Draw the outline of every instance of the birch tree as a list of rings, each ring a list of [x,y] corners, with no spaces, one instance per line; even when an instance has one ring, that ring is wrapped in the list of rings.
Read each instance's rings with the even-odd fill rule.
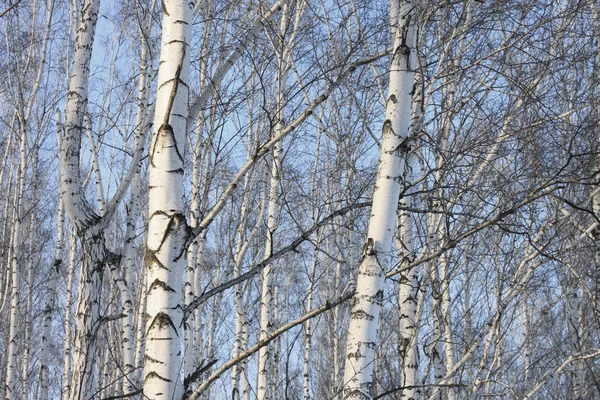
[[[396,211],[401,187],[400,178],[403,174],[403,164],[408,150],[404,142],[408,136],[415,65],[415,11],[416,3],[411,1],[401,1],[391,11],[394,33],[392,61],[390,68],[390,80],[386,105],[386,118],[383,125],[380,157],[366,242],[363,251],[363,257],[359,265],[347,342],[344,378],[344,399],[355,399],[372,398],[374,364],[379,315],[383,299],[383,282],[396,220],[389,216],[398,215]]]
[[[146,350],[144,370],[144,395],[152,399],[167,399],[182,397],[183,387],[180,377],[182,364],[181,349],[183,311],[182,306],[183,283],[181,279],[185,266],[185,253],[189,232],[183,208],[183,160],[186,129],[186,116],[188,98],[190,26],[193,8],[193,3],[181,1],[164,1],[163,6],[163,25],[157,100],[155,115],[154,131],[149,150],[150,169],[148,238],[146,252],[146,261],[148,270]]]

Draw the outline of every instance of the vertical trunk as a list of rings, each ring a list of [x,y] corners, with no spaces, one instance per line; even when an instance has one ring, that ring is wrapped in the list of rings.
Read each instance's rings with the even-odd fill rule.
[[[195,140],[193,151],[192,184],[192,200],[190,210],[190,228],[194,229],[200,220],[201,193],[200,189],[203,165],[206,160],[202,153],[204,149],[202,135],[204,124],[204,112],[199,112],[200,123],[194,128]],[[184,326],[185,332],[185,371],[184,376],[190,376],[201,361],[196,358],[199,353],[199,335],[195,333],[200,331],[199,326],[200,322],[199,311],[195,311],[188,316]],[[192,301],[199,288],[195,280],[200,278],[200,273],[198,252],[201,238],[195,238],[187,250],[186,281],[184,287],[184,298],[186,306]],[[207,78],[208,54],[212,25],[211,21],[205,21],[203,39],[200,60],[199,85],[202,91]],[[197,6],[201,5],[198,1]]]
[[[288,63],[294,44],[294,40],[297,30],[297,24],[293,27],[293,31],[285,43],[284,40],[287,33],[290,7],[284,3],[282,16],[279,26],[276,44],[274,50],[278,58],[277,77],[277,97],[273,137],[278,136],[284,127],[284,111],[285,103],[284,92],[290,67]],[[281,170],[282,144],[280,140],[273,146],[273,156],[268,198],[267,233],[265,248],[265,258],[273,253],[273,236],[277,228],[281,206],[278,202]],[[263,269],[262,280],[260,326],[259,340],[263,340],[268,334],[272,327],[272,301],[273,297],[272,278],[272,265],[268,265]],[[273,393],[269,393],[269,387],[268,376],[272,374],[270,363],[272,361],[271,346],[267,345],[259,350],[258,361],[257,396],[258,400],[270,399]],[[297,19],[302,13],[302,5],[296,11]]]
[[[73,400],[92,397],[93,392],[93,366],[99,314],[99,292],[101,288],[102,271],[107,253],[104,245],[103,228],[98,224],[99,218],[94,212],[84,197],[80,179],[80,154],[85,112],[87,107],[90,64],[100,0],[85,0],[82,9],[82,17],[76,34],[74,59],[68,88],[63,136],[60,142],[61,194],[67,213],[81,240],[84,257],[80,280],[78,309],[76,314],[77,324],[72,382],[69,398]]]
[[[567,295],[566,307],[567,327],[568,335],[571,348],[571,353],[574,355],[581,353],[580,336],[579,309],[580,305],[580,300],[576,288],[571,288]],[[583,366],[581,360],[577,360],[573,362],[573,366],[570,372],[570,384],[572,392],[571,397],[574,400],[580,400],[583,398],[582,393]]]
[[[97,203],[99,208],[100,215],[104,215],[106,206],[101,172],[100,171],[100,165],[98,157],[98,151],[96,147],[96,143],[93,136],[91,120],[90,119],[86,112],[84,119],[86,135],[87,135],[89,149],[90,153],[90,157],[92,161],[92,169],[94,173],[95,186]]]
[[[23,393],[30,393],[29,378],[29,374],[32,344],[30,342],[32,322],[32,307],[33,295],[32,291],[33,287],[33,257],[34,251],[33,247],[35,222],[35,213],[32,212],[30,217],[29,226],[29,259],[27,263],[27,279],[26,283],[27,289],[27,297],[25,311],[24,342],[23,342],[25,347],[22,356],[21,372],[23,388]],[[34,186],[32,198],[37,198],[38,194],[35,192],[35,188]],[[35,180],[35,165],[32,172],[32,179]]]
[[[427,350],[430,363],[433,367],[433,381],[435,385],[439,384],[445,376],[444,363],[444,352],[442,339],[443,331],[441,309],[441,303],[440,286],[436,262],[429,262],[424,273],[425,283],[431,285],[431,311],[433,318],[433,337],[432,342]],[[433,392],[436,394],[436,399],[443,399],[443,389],[437,389]],[[437,235],[434,235],[434,239],[433,243],[437,243]],[[432,214],[434,221],[437,215]]]
[[[312,345],[312,329],[311,320],[307,320],[304,324],[304,333],[305,337],[304,348],[303,373],[303,400],[311,400],[311,392],[310,365]],[[320,124],[317,132],[315,160],[313,166],[310,189],[312,198],[315,199],[318,197],[317,188],[317,182],[318,170],[320,159],[320,147],[323,130]],[[314,250],[312,264],[308,278],[309,280],[308,295],[306,305],[306,312],[311,312],[315,288],[316,271],[319,261],[319,253],[316,248]],[[313,210],[311,220],[314,226],[317,219],[317,211]],[[317,237],[317,243],[321,243],[323,238],[320,231]],[[336,377],[332,382],[338,382]]]
[[[120,289],[121,293],[121,301],[125,317],[122,328],[122,344],[124,376],[122,387],[122,391],[126,394],[134,391],[139,382],[133,375],[137,365],[135,361],[136,352],[135,352],[133,294],[133,278],[134,258],[133,245],[136,235],[136,224],[139,216],[140,190],[140,174],[141,164],[133,167],[137,169],[131,185],[131,198],[129,203],[126,227],[125,244],[123,252],[125,260],[122,275],[124,279],[124,283]],[[141,32],[142,51],[140,57],[140,78],[138,85],[137,106],[135,128],[136,146],[143,134],[145,117],[148,106],[148,50],[145,43],[148,30],[147,26],[145,30]]]
[[[400,392],[400,398],[411,399],[416,399],[420,397],[420,390],[411,386],[418,385],[417,377],[418,367],[418,350],[416,344],[417,310],[417,302],[419,285],[417,267],[403,272],[399,275],[399,296],[398,300],[400,316],[399,321],[399,341],[398,348],[401,360],[402,372],[400,385],[404,387],[411,387]],[[401,266],[407,266],[416,259],[415,248],[415,229],[412,215],[410,211],[400,211],[398,222],[398,236],[396,240],[396,246],[398,250]],[[417,160],[416,154],[412,153],[408,156],[406,181],[413,182],[413,173]],[[400,207],[410,207],[409,201],[404,198],[400,200]]]
[[[244,241],[243,234],[245,227],[244,222],[247,216],[247,211],[249,200],[247,193],[250,176],[248,174],[244,184],[244,196],[240,212],[241,217],[240,222],[236,236],[238,242],[235,253],[233,277],[234,279],[240,276],[242,263],[247,250],[256,234],[262,225],[266,203],[264,199],[259,206],[259,210],[255,225],[251,230],[247,238]],[[244,305],[244,293],[242,284],[239,284],[234,287],[235,294],[236,320],[234,342],[234,346],[232,358],[236,358],[247,348],[247,339],[248,321]],[[246,390],[244,379],[246,375],[246,367],[247,363],[243,361],[235,365],[232,369],[232,399],[238,400],[240,397],[239,382],[241,377],[242,383],[242,392]]]
[[[265,241],[265,257],[271,256],[273,249],[273,236],[277,226],[279,210],[279,205],[277,201],[278,196],[279,178],[281,163],[281,146],[278,141],[273,150],[273,159],[269,189],[269,200],[267,222],[267,235]],[[263,269],[262,280],[261,298],[260,329],[259,340],[264,340],[270,331],[272,326],[272,301],[273,297],[272,276],[273,271],[270,264]],[[271,372],[270,360],[271,356],[271,346],[264,346],[259,350],[258,363],[257,398],[260,400],[268,399],[268,377]],[[276,130],[279,131],[282,125],[278,122]]]
[[[134,178],[126,225],[125,244],[123,251],[124,262],[123,271],[114,271],[122,279],[116,283],[119,288],[121,300],[122,314],[126,317],[122,319],[121,332],[121,343],[123,372],[124,376],[122,382],[122,393],[125,394],[135,391],[135,384],[132,373],[135,369],[135,344],[134,329],[133,282],[134,254],[133,245],[136,235],[135,230],[139,212],[139,172]]]
[[[18,185],[15,195],[15,201],[16,217],[13,224],[13,236],[11,264],[12,268],[12,277],[9,329],[9,344],[7,354],[7,370],[5,396],[7,400],[11,400],[17,396],[17,351],[18,327],[20,292],[20,279],[22,251],[22,229],[24,204],[25,179],[27,167],[26,158],[27,143],[25,131],[25,126],[21,126],[21,133],[19,151],[20,157],[18,177]]]
[[[13,142],[15,135],[8,135],[8,140],[6,144],[5,150],[0,169],[0,187],[2,188],[4,204],[1,215],[2,219],[2,225],[0,235],[6,241],[10,218],[9,215],[10,200],[12,189],[12,174],[14,166],[13,158],[9,158],[13,149]],[[10,260],[7,256],[8,251],[5,250],[10,247],[10,238],[7,243],[0,243],[0,263],[7,266],[6,268],[0,268],[0,313],[3,309],[9,294],[9,282],[11,281]],[[11,119],[9,126],[11,130],[15,127],[16,113],[14,113]],[[0,398],[4,398],[3,394],[5,387],[3,384],[0,388]],[[5,376],[4,371],[5,365],[0,366],[0,376]],[[8,170],[7,186],[3,186],[5,174]]]
[[[408,149],[405,142],[408,135],[414,79],[415,47],[414,1],[401,0],[398,9],[398,19],[393,22],[395,30],[388,96],[386,107],[386,117],[383,127],[380,158],[373,196],[373,202],[367,238],[359,268],[347,342],[343,394],[345,399],[372,399],[373,373],[379,316],[383,298],[383,285],[385,277],[383,268],[389,256],[396,220],[398,203],[403,173],[403,165]]]
[[[72,290],[74,274],[76,254],[77,254],[76,243],[76,236],[74,232],[72,232],[70,237],[69,246],[69,256],[68,273],[65,298],[66,304],[65,303],[64,334],[64,350],[62,385],[61,399],[66,400],[70,398],[71,388],[71,370],[72,366],[71,357],[72,331],[71,327],[72,309]]]
[[[47,400],[49,387],[48,374],[49,370],[48,359],[50,347],[52,320],[52,315],[54,311],[56,302],[56,290],[57,282],[61,272],[63,259],[64,241],[64,208],[62,200],[59,198],[57,224],[57,241],[54,260],[53,264],[51,268],[46,289],[46,300],[43,316],[42,338],[40,360],[40,400]]]
[[[311,400],[310,389],[310,366],[312,339],[312,331],[311,320],[307,320],[304,325],[304,333],[305,337],[304,348],[303,373],[303,400]],[[314,293],[314,284],[318,259],[318,251],[315,249],[309,277],[309,284],[307,301],[306,306],[306,312],[311,312]],[[316,241],[320,243],[320,240]]]
[[[197,307],[194,311],[194,324],[193,329],[194,329],[193,352],[196,365],[202,365],[204,353],[204,337],[203,326],[201,316],[202,311],[201,307]],[[202,275],[200,266],[204,261],[204,254],[206,243],[206,236],[204,231],[197,240],[196,259],[196,266],[194,274],[194,289],[195,293],[201,293],[202,281]]]
[[[273,354],[272,363],[270,385],[270,394],[273,399],[276,399],[277,395],[281,393],[281,389],[277,388],[282,379],[281,368],[281,336],[274,338],[272,353]],[[281,318],[281,300],[280,296],[279,285],[275,284],[273,286],[273,302],[272,327],[277,327]]]
[[[137,328],[136,337],[135,360],[135,369],[131,378],[136,387],[141,387],[142,379],[141,380],[143,369],[143,357],[145,350],[145,338],[147,297],[145,288],[147,284],[147,276],[144,270],[142,272],[141,285],[139,306],[137,312]]]
[[[450,280],[448,268],[449,262],[448,258],[446,254],[442,254],[440,257],[441,299],[441,319],[444,331],[445,354],[444,365],[446,371],[452,371],[454,366],[454,353],[452,337],[451,314],[450,284]],[[450,386],[447,391],[447,396],[449,400],[454,400],[456,396],[455,390]],[[454,379],[451,375],[447,380],[452,386],[454,383]]]
[[[80,277],[78,301],[76,316],[76,332],[74,343],[74,359],[70,400],[76,400],[88,399],[94,396],[94,360],[96,356],[96,347],[99,329],[100,303],[103,274],[107,256],[103,233],[92,230],[88,230],[81,240],[83,262]]]
[[[67,212],[81,239],[85,230],[96,222],[98,218],[85,199],[82,192],[80,173],[80,154],[85,112],[87,107],[89,74],[93,43],[100,2],[99,0],[85,0],[82,11],[82,19],[76,35],[74,60],[70,77],[65,112],[65,121],[63,134],[60,143],[61,191]]]
[[[25,347],[22,357],[21,373],[23,386],[22,390],[25,395],[31,392],[29,382],[29,375],[32,345],[30,341],[33,316],[32,302],[33,304],[33,285],[34,259],[32,255],[36,253],[35,246],[35,241],[37,237],[35,234],[36,226],[36,212],[30,211],[28,234],[29,236],[27,271],[27,279],[26,283],[27,289],[27,298],[25,311],[24,342]],[[31,181],[33,182],[31,190],[31,198],[35,199],[39,198],[40,194],[37,190],[38,183],[37,178],[38,155],[39,143],[33,142],[33,150],[30,154],[32,161]]]
[[[147,282],[147,309],[148,327],[146,331],[146,351],[144,365],[144,396],[150,399],[179,399],[184,394],[180,374],[183,361],[180,346],[183,338],[182,323],[183,288],[182,275],[185,270],[185,248],[188,238],[189,230],[184,213],[183,195],[184,171],[184,153],[188,96],[189,56],[188,50],[193,3],[174,0],[165,0],[162,4],[163,8],[162,37],[154,129],[154,133],[149,151],[150,164],[148,237],[146,250]]]

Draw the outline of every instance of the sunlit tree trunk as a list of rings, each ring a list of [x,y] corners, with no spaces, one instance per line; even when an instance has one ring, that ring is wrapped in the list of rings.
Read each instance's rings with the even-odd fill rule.
[[[273,250],[273,236],[277,228],[279,211],[280,206],[278,203],[278,193],[281,164],[281,146],[278,142],[274,148],[270,182],[269,187],[269,199],[267,221],[267,236],[265,240],[265,257],[269,257]],[[273,271],[270,264],[263,269],[261,297],[260,329],[259,340],[263,340],[268,334],[272,326],[272,302],[273,298],[272,275]],[[269,376],[272,372],[270,362],[272,355],[270,352],[270,346],[266,346],[260,349],[258,357],[258,366],[257,399],[262,400],[268,398],[268,386]],[[276,130],[281,130],[281,123],[278,121]]]
[[[265,240],[265,258],[272,254],[274,236],[278,223],[281,204],[279,204],[279,189],[281,177],[281,165],[282,149],[281,142],[277,142],[273,148],[273,154],[268,196],[267,232]],[[273,290],[272,281],[273,270],[271,265],[267,265],[263,270],[262,278],[260,324],[259,340],[263,340],[269,333],[272,327]],[[271,346],[266,346],[260,349],[258,359],[257,400],[270,399],[269,390],[269,377],[273,378]],[[273,136],[278,136],[283,128],[283,112],[284,102],[283,93],[286,83],[287,69],[281,57],[279,61],[278,77],[276,121]]]
[[[18,368],[17,346],[19,338],[18,326],[20,299],[20,293],[23,243],[22,241],[25,193],[25,182],[27,167],[26,150],[27,152],[27,139],[25,130],[25,126],[21,126],[20,133],[18,181],[18,185],[15,194],[15,205],[16,213],[13,224],[13,236],[11,260],[12,273],[11,280],[11,295],[9,329],[9,342],[6,360],[7,360],[7,369],[5,395],[7,400],[11,400],[19,396],[17,392]]]
[[[402,373],[400,384],[404,387],[409,387],[400,393],[402,399],[416,399],[420,397],[420,389],[413,387],[419,384],[417,377],[418,369],[418,351],[416,343],[417,313],[417,303],[419,287],[418,276],[418,268],[412,268],[401,272],[399,278],[399,294],[398,301],[400,317],[399,322],[399,341],[398,348],[401,359]],[[401,210],[398,220],[398,233],[395,239],[399,255],[401,268],[409,265],[416,259],[415,248],[416,233],[411,211]],[[406,181],[413,182],[417,161],[416,153],[412,152],[408,155]],[[403,198],[400,202],[400,207],[409,207],[413,206],[408,200]]]
[[[167,0],[163,2],[162,40],[153,138],[149,150],[149,210],[148,237],[146,250],[147,284],[147,312],[146,349],[144,371],[144,396],[149,399],[179,399],[183,394],[183,385],[180,378],[183,366],[181,347],[183,336],[183,283],[182,278],[185,271],[186,245],[190,234],[184,213],[183,194],[184,172],[184,153],[188,99],[189,54],[188,50],[191,26],[193,3],[174,0]]]
[[[137,388],[142,386],[143,358],[145,350],[146,307],[147,296],[145,289],[147,285],[147,276],[145,270],[143,270],[140,277],[141,285],[139,304],[137,312],[137,326],[136,337],[135,360],[134,362],[135,368],[132,375],[132,379]]]
[[[72,337],[73,335],[71,326],[72,310],[73,301],[72,300],[72,293],[73,281],[75,273],[75,263],[77,251],[76,238],[75,232],[71,232],[69,243],[69,258],[67,268],[67,278],[65,298],[64,338],[64,349],[62,384],[61,399],[64,400],[69,399],[71,391],[72,354],[71,345],[72,347]]]
[[[236,233],[237,243],[235,251],[233,279],[238,278],[241,273],[242,262],[248,249],[263,223],[264,213],[266,206],[266,201],[263,199],[259,205],[257,218],[255,224],[246,238],[244,238],[245,222],[248,215],[248,209],[250,200],[248,190],[245,190],[246,194],[243,199],[240,211],[241,219]],[[236,311],[234,345],[232,357],[236,358],[247,348],[247,339],[248,321],[244,304],[244,292],[242,284],[237,284],[234,289]],[[236,400],[240,399],[240,394],[247,388],[243,387],[246,383],[243,378],[246,374],[247,362],[242,362],[233,366],[231,383],[232,385],[232,399]],[[248,175],[245,180],[244,187],[248,189],[250,179],[252,175]],[[242,388],[241,393],[239,386],[240,381],[242,381]]]
[[[99,314],[99,296],[104,266],[108,255],[104,240],[104,227],[98,224],[99,218],[84,197],[80,180],[80,155],[85,113],[87,108],[89,74],[91,57],[100,0],[87,0],[83,5],[81,22],[75,38],[75,51],[67,98],[63,136],[60,143],[61,193],[68,215],[81,240],[83,255],[83,262],[80,279],[74,348],[73,372],[71,382],[70,399],[89,399],[93,394],[94,382],[93,371]]]
[[[414,82],[415,46],[414,1],[403,0],[398,7],[398,19],[395,27],[386,112],[386,118],[383,125],[379,164],[373,196],[373,202],[366,241],[358,272],[347,342],[343,394],[344,400],[372,398],[373,374],[379,318],[383,297],[384,267],[388,262],[395,225],[405,157],[409,149],[405,142],[409,131],[412,94]]]

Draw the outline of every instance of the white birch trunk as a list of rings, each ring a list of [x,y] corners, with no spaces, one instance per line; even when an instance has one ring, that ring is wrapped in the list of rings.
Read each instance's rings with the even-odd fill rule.
[[[189,53],[188,49],[191,27],[193,3],[174,0],[166,0],[162,2],[163,10],[161,50],[153,139],[149,150],[150,167],[148,236],[146,252],[147,280],[147,311],[148,326],[146,332],[146,350],[144,366],[144,396],[149,399],[179,399],[183,394],[183,385],[180,377],[183,365],[181,346],[184,333],[182,329],[183,315],[183,287],[182,276],[185,270],[185,253],[189,230],[184,213],[183,195],[184,171],[184,153],[188,99]]]
[[[576,289],[572,288],[570,292],[566,294],[566,306],[567,328],[571,351],[573,357],[581,352],[580,337],[580,329],[579,314],[580,300]],[[577,360],[573,362],[573,366],[570,372],[571,387],[573,400],[579,400],[583,399],[582,393],[583,379],[583,366],[581,360]]]
[[[49,387],[48,375],[49,369],[48,360],[52,328],[52,315],[55,310],[56,298],[56,290],[57,282],[62,270],[64,246],[64,208],[62,200],[59,197],[57,224],[57,241],[54,260],[53,264],[51,268],[46,290],[46,302],[44,310],[43,319],[42,336],[40,360],[40,400],[47,400]]]
[[[80,178],[80,154],[84,116],[87,105],[90,64],[96,24],[99,7],[99,0],[86,0],[83,5],[81,22],[76,34],[74,60],[70,78],[65,111],[65,121],[63,137],[60,144],[61,194],[69,217],[81,240],[84,260],[80,278],[79,299],[77,314],[77,330],[74,345],[75,353],[73,375],[71,382],[70,399],[89,399],[93,394],[93,370],[96,336],[99,313],[98,297],[101,286],[103,267],[108,254],[104,242],[103,227],[98,224],[99,218],[93,211],[83,195]]]
[[[106,207],[102,177],[100,170],[100,164],[98,158],[98,153],[93,135],[91,121],[89,117],[86,112],[84,117],[85,129],[88,142],[89,149],[92,162],[92,168],[94,175],[96,193],[97,203],[99,208],[99,212],[100,216],[104,215]]]
[[[99,326],[100,308],[99,300],[102,287],[102,278],[105,261],[107,257],[103,233],[90,228],[81,240],[83,260],[79,283],[79,291],[76,315],[76,334],[74,340],[74,355],[71,392],[70,399],[75,400],[89,399],[94,396],[95,380],[94,367]]]
[[[139,384],[139,380],[133,373],[138,365],[135,359],[137,355],[134,333],[134,313],[132,296],[133,292],[133,271],[134,263],[133,244],[136,234],[135,230],[137,221],[139,215],[140,193],[139,177],[141,165],[131,166],[137,170],[131,185],[131,198],[129,204],[129,212],[127,216],[127,223],[125,244],[123,256],[125,259],[123,275],[125,282],[124,293],[121,289],[121,301],[123,308],[123,312],[126,316],[123,321],[122,332],[122,344],[124,376],[122,390],[124,394],[133,392]],[[140,57],[140,78],[138,84],[137,106],[135,128],[136,145],[143,135],[145,118],[148,107],[149,78],[148,73],[148,47],[146,43],[149,27],[140,27],[140,42],[142,46]]]
[[[146,317],[146,313],[147,297],[145,289],[147,285],[147,275],[144,269],[142,273],[143,278],[141,278],[142,284],[142,288],[140,291],[140,300],[137,312],[137,328],[136,337],[135,360],[135,369],[132,375],[132,379],[136,387],[141,387],[142,383],[143,367],[143,358],[145,350],[145,339]]]
[[[379,318],[383,297],[384,267],[387,263],[396,222],[397,210],[403,172],[403,165],[407,150],[404,142],[408,135],[413,87],[414,83],[415,47],[414,1],[402,0],[399,7],[399,18],[395,29],[388,97],[386,107],[386,117],[383,127],[380,158],[373,196],[373,202],[367,238],[359,268],[347,342],[343,394],[344,400],[372,398],[373,374]]]
[[[281,163],[281,146],[279,142],[274,146],[273,153],[273,159],[269,189],[269,200],[267,222],[267,235],[265,239],[265,258],[271,256],[273,249],[273,236],[278,224],[279,205],[277,201]],[[260,329],[259,340],[264,340],[272,328],[272,298],[273,300],[272,275],[273,271],[271,265],[267,265],[263,270],[262,279],[260,325]],[[270,350],[270,346],[265,346],[259,350],[258,363],[257,398],[260,400],[268,399],[268,377],[271,372],[269,363],[271,357]],[[278,123],[276,130],[279,131],[282,125]]]
[[[200,195],[200,182],[202,174],[204,164],[209,155],[203,153],[204,148],[202,138],[202,133],[204,125],[204,111],[198,115],[200,120],[194,131],[196,137],[193,152],[192,183],[192,200],[190,208],[190,228],[193,229],[197,226],[200,215],[201,200]],[[200,352],[200,331],[199,327],[201,323],[199,310],[189,314],[184,326],[185,332],[185,369],[184,376],[188,377],[194,372],[194,368],[200,366],[197,356]],[[196,236],[187,250],[186,280],[184,286],[184,297],[185,305],[188,306],[200,289],[199,247],[201,239]],[[202,89],[206,78],[208,46],[211,36],[212,23],[206,20],[204,30],[203,41],[200,59],[199,84]],[[209,144],[206,148],[210,148]]]
[[[241,217],[236,236],[238,242],[236,249],[234,263],[233,279],[238,278],[241,274],[241,268],[243,260],[248,248],[259,229],[262,224],[266,203],[264,199],[259,206],[259,212],[254,226],[251,230],[247,238],[243,241],[243,233],[245,226],[244,222],[247,216],[247,211],[249,199],[245,194],[242,204],[240,212]],[[247,344],[247,340],[248,320],[246,314],[244,303],[244,291],[241,283],[234,287],[235,294],[236,320],[234,343],[232,358],[238,357],[241,352],[245,351]],[[232,399],[239,400],[240,396],[239,383],[246,374],[246,361],[234,366],[232,370],[232,376],[231,380],[232,388]],[[244,193],[247,194],[249,176],[246,177],[244,187]],[[242,386],[242,393],[246,390],[245,386]],[[243,381],[243,385],[247,383]]]
[[[194,330],[193,353],[196,361],[196,365],[200,365],[203,361],[204,342],[203,331],[203,326],[201,318],[201,308],[197,307],[194,311]],[[206,243],[206,237],[204,232],[197,240],[196,261],[196,266],[194,276],[194,293],[201,293],[202,277],[201,270],[198,266],[204,262],[204,254]]]
[[[80,166],[79,162],[84,116],[87,107],[89,75],[90,64],[96,24],[100,0],[86,0],[83,6],[83,13],[81,23],[77,31],[75,42],[75,51],[65,110],[65,121],[63,137],[60,143],[61,191],[67,212],[74,226],[80,235],[98,219],[83,196],[80,181]]]
[[[16,215],[13,224],[13,237],[11,261],[12,270],[10,314],[9,321],[9,342],[7,354],[7,369],[5,395],[6,400],[11,400],[18,396],[17,389],[17,342],[19,334],[18,329],[20,290],[20,277],[22,245],[22,228],[24,205],[25,179],[27,167],[26,153],[27,147],[27,140],[24,125],[21,129],[19,152],[20,156],[18,178],[18,186],[15,195],[15,203]]]
[[[399,296],[398,300],[400,316],[399,321],[399,342],[398,346],[402,367],[401,386],[410,388],[400,391],[400,398],[410,400],[420,398],[420,389],[413,387],[418,385],[417,375],[418,371],[418,350],[416,345],[417,311],[417,303],[419,287],[418,276],[418,267],[402,272],[399,276]],[[410,211],[400,211],[398,222],[398,237],[396,237],[396,246],[399,252],[400,266],[407,266],[415,260],[415,242],[416,234],[412,215]],[[416,168],[417,156],[412,152],[408,157],[406,178],[407,182],[413,182],[414,178],[413,172]],[[400,207],[411,207],[407,199],[400,199]]]
[[[66,286],[65,302],[64,341],[64,351],[62,383],[61,399],[64,400],[69,399],[71,391],[71,387],[72,351],[71,353],[72,337],[71,321],[72,315],[72,290],[74,274],[76,253],[76,236],[75,232],[72,232],[70,237],[69,246],[69,257],[67,283]]]
[[[281,161],[282,151],[281,142],[277,142],[273,148],[273,156],[268,198],[267,233],[265,240],[265,258],[270,256],[273,251],[273,236],[278,226],[279,215],[281,206],[278,201],[281,169]],[[261,298],[260,329],[259,340],[264,340],[272,328],[272,300],[273,298],[272,277],[273,270],[270,264],[263,269],[262,280]],[[270,363],[272,355],[270,346],[265,346],[259,350],[258,361],[257,400],[263,400],[270,399],[268,391],[268,376],[272,373]],[[280,59],[278,79],[278,94],[276,123],[274,136],[278,136],[283,128],[283,90],[285,86],[286,78],[286,71],[283,70],[282,62]]]
[[[30,217],[29,228],[29,259],[27,265],[27,279],[26,283],[27,289],[27,298],[25,310],[25,315],[24,338],[23,342],[25,347],[22,356],[21,374],[22,388],[22,392],[24,396],[30,392],[29,379],[29,375],[32,343],[30,343],[32,322],[32,307],[33,295],[32,291],[33,287],[33,259],[32,255],[34,254],[33,248],[35,217],[35,213],[32,212]],[[32,174],[32,178],[35,182],[36,176],[36,168],[34,163]],[[35,185],[34,185],[32,197],[35,198],[40,195],[35,190]]]
[[[134,324],[133,290],[133,277],[134,259],[133,244],[136,234],[135,229],[139,211],[139,174],[136,174],[132,186],[132,191],[126,223],[125,245],[123,251],[124,262],[123,267],[123,271],[114,271],[117,276],[117,285],[120,291],[122,314],[126,317],[122,319],[121,332],[122,367],[124,375],[122,381],[122,394],[134,392],[136,383],[133,377],[132,373],[135,369],[135,347]]]
[[[305,337],[304,346],[303,375],[303,400],[311,400],[310,389],[310,365],[312,341],[312,331],[311,320],[307,320],[304,326],[304,333]],[[315,249],[309,277],[309,284],[307,301],[306,306],[306,312],[311,312],[314,293],[314,285],[317,263],[318,265],[318,251]]]

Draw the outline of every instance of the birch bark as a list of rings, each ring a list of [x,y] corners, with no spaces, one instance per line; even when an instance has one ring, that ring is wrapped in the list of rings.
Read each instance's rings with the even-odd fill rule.
[[[418,274],[418,268],[412,268],[400,274],[399,279],[399,295],[398,299],[400,316],[399,321],[399,342],[398,347],[402,365],[401,386],[410,388],[400,391],[400,398],[411,399],[420,398],[420,390],[414,386],[418,385],[417,377],[418,367],[418,352],[416,344],[417,322],[417,302],[419,289]],[[408,265],[416,259],[415,248],[416,234],[412,214],[408,211],[401,211],[398,220],[398,233],[396,237],[396,246],[398,250],[401,266]],[[414,172],[418,157],[412,152],[408,155],[406,180],[411,183],[414,178]],[[400,206],[411,207],[408,199],[400,199]]]
[[[146,263],[148,277],[147,292],[147,310],[146,351],[144,365],[144,396],[150,399],[179,399],[183,394],[183,385],[180,378],[183,365],[181,346],[184,332],[182,328],[183,316],[183,283],[182,279],[185,269],[185,253],[189,230],[184,213],[183,194],[184,162],[183,158],[185,141],[188,98],[189,57],[188,51],[194,2],[167,0],[163,4],[162,33],[154,132],[149,151],[149,215]]]
[[[46,290],[46,303],[44,308],[42,334],[42,338],[40,360],[40,400],[48,400],[49,383],[48,378],[49,367],[48,362],[50,346],[52,323],[52,315],[55,310],[56,298],[56,288],[58,279],[62,269],[64,245],[64,208],[62,200],[59,198],[57,225],[57,241],[54,260],[50,273]]]
[[[69,256],[68,271],[65,298],[64,336],[64,349],[62,384],[61,399],[65,400],[69,398],[71,391],[71,385],[72,353],[71,348],[72,342],[72,331],[71,327],[72,309],[72,292],[75,264],[75,260],[77,252],[76,245],[76,236],[75,232],[71,232],[69,243]]]
[[[7,400],[11,400],[17,396],[17,354],[18,326],[20,295],[20,284],[22,241],[22,229],[24,206],[25,182],[25,177],[27,169],[26,157],[27,143],[27,139],[24,125],[21,128],[19,152],[20,156],[17,191],[15,193],[15,199],[16,217],[14,220],[11,264],[12,268],[11,300],[10,307],[9,334],[9,344],[7,354],[7,369],[5,395]]]
[[[70,399],[90,398],[93,393],[93,369],[96,335],[98,327],[99,309],[99,293],[101,286],[103,269],[108,253],[104,242],[103,227],[99,224],[100,219],[83,196],[80,180],[80,154],[85,112],[87,108],[89,71],[96,24],[100,2],[96,0],[88,0],[83,4],[81,21],[76,34],[74,60],[68,88],[63,136],[60,145],[61,193],[69,217],[81,240],[84,259],[81,273],[78,308],[76,316],[77,328],[74,346],[75,352]]]
[[[391,23],[394,29],[393,51],[385,119],[383,127],[379,164],[373,196],[373,202],[366,243],[359,267],[347,341],[343,395],[345,399],[372,399],[373,375],[379,317],[383,296],[384,270],[391,248],[391,243],[396,222],[397,210],[406,153],[408,149],[405,142],[408,135],[414,79],[415,52],[415,1],[401,0],[398,4],[398,18]]]

